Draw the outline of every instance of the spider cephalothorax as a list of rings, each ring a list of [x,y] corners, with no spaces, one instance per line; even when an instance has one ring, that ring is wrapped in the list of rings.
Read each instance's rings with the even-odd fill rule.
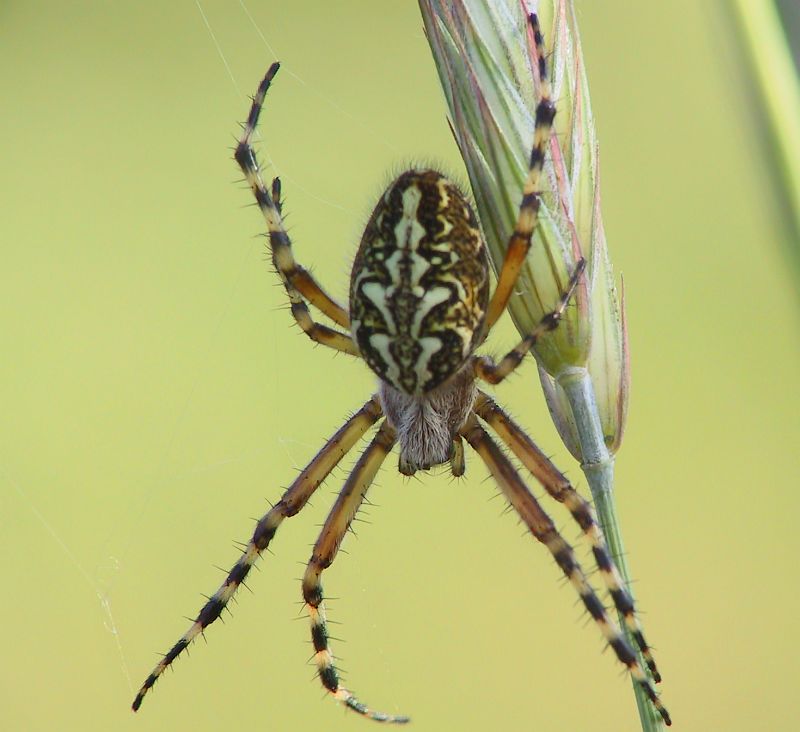
[[[398,442],[400,450],[399,470],[407,475],[448,461],[454,476],[465,471],[464,440],[474,449],[530,533],[546,547],[616,654],[669,725],[669,716],[650,682],[661,680],[630,597],[611,557],[589,505],[527,435],[477,384],[478,379],[495,385],[512,373],[539,338],[556,328],[583,275],[584,261],[578,259],[557,303],[532,332],[498,362],[474,353],[505,309],[530,246],[540,204],[539,184],[555,112],[549,93],[542,37],[536,16],[530,16],[530,31],[538,57],[542,94],[536,108],[534,138],[518,216],[493,294],[489,295],[489,273],[483,235],[465,196],[441,174],[432,170],[408,170],[397,178],[381,197],[367,225],[352,270],[349,310],[338,304],[296,260],[281,217],[280,184],[276,177],[270,189],[264,182],[251,142],[267,92],[279,66],[270,67],[256,94],[235,155],[267,224],[272,260],[289,297],[293,317],[309,338],[330,348],[363,359],[379,378],[378,391],[338,429],[257,525],[240,558],[185,632],[146,679],[132,704],[135,711],[166,668],[222,613],[262,553],[268,548],[282,521],[299,513],[325,479],[373,426],[377,431],[347,477],[314,546],[302,580],[303,599],[310,619],[315,662],[322,685],[336,698],[360,714],[379,721],[401,723],[409,720],[370,709],[341,683],[329,644],[321,577],[332,562],[383,461]],[[554,499],[565,505],[587,539],[602,580],[648,668],[648,673],[587,579],[573,551],[486,427],[488,426]],[[333,322],[332,327],[314,321],[309,305]]]
[[[409,170],[402,173],[386,190],[369,219],[352,270],[350,292],[350,318],[352,335],[364,360],[379,377],[381,402],[388,419],[397,432],[400,446],[400,470],[406,475],[450,460],[453,442],[475,401],[474,376],[466,363],[483,338],[489,295],[489,268],[484,239],[473,210],[460,189],[435,170]]]

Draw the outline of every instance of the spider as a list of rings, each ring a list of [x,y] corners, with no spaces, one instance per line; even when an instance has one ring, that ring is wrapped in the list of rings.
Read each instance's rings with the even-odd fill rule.
[[[500,383],[515,370],[538,339],[557,327],[586,267],[579,259],[557,304],[521,342],[499,361],[475,353],[504,311],[530,247],[540,205],[539,185],[555,114],[549,86],[542,37],[535,13],[528,18],[538,57],[542,93],[535,112],[534,139],[518,217],[495,288],[490,297],[488,260],[482,231],[466,196],[437,170],[412,168],[402,173],[387,187],[368,221],[351,272],[349,310],[335,302],[295,258],[281,215],[281,184],[277,177],[267,189],[251,143],[267,92],[280,66],[274,62],[259,86],[234,155],[266,220],[273,263],[288,295],[293,317],[311,341],[362,359],[378,377],[378,391],[340,427],[257,524],[250,541],[218,590],[209,598],[186,633],[174,644],[143,683],[132,705],[134,712],[164,671],[221,614],[285,519],[298,514],[329,474],[375,424],[378,430],[348,475],[315,544],[302,581],[302,595],[310,620],[315,663],[321,684],[336,699],[363,716],[380,722],[405,723],[409,718],[372,710],[341,683],[329,642],[320,576],[331,564],[382,463],[395,446],[399,445],[399,471],[407,476],[448,462],[453,476],[465,474],[465,440],[482,459],[503,494],[532,535],[544,544],[610,645],[668,725],[670,718],[631,646],[590,585],[574,553],[485,426],[489,426],[554,499],[564,504],[587,538],[604,584],[656,682],[661,680],[628,594],[589,505],[521,428],[476,382]],[[339,328],[315,322],[308,307],[313,306]]]

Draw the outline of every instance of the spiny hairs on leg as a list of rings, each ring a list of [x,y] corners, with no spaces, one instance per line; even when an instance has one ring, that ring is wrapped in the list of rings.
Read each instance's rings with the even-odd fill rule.
[[[487,394],[480,391],[475,406],[475,411],[494,431],[553,498],[565,505],[589,541],[594,558],[604,582],[617,610],[642,654],[655,682],[660,683],[661,677],[637,616],[633,600],[613,560],[589,502],[578,493],[569,481],[541,451],[520,426]]]
[[[556,110],[552,98],[545,57],[544,42],[536,14],[530,14],[529,19],[536,47],[540,85],[540,98],[535,110],[533,143],[531,149],[527,176],[523,185],[522,198],[515,227],[509,241],[504,262],[498,275],[496,287],[487,311],[487,325],[490,329],[505,309],[531,245],[531,238],[538,224],[539,211],[541,204],[541,181],[546,153],[552,133]]]
[[[333,654],[329,645],[321,575],[333,562],[343,539],[381,465],[396,442],[395,430],[385,421],[376,435],[360,457],[345,483],[327,518],[314,547],[303,578],[302,591],[310,621],[315,663],[321,683],[333,697],[361,715],[378,722],[404,724],[410,721],[409,717],[391,715],[372,709],[362,702],[349,690],[341,685]]]
[[[234,157],[242,171],[267,225],[272,262],[281,279],[289,299],[292,315],[305,334],[314,341],[357,357],[358,351],[350,336],[326,325],[318,323],[311,316],[307,300],[336,323],[344,327],[349,327],[349,317],[346,311],[325,292],[309,272],[295,260],[290,239],[281,218],[280,183],[276,178],[269,190],[263,179],[255,152],[251,143],[267,93],[280,65],[274,62],[270,67],[260,84],[254,97],[240,140],[235,149]]]
[[[258,523],[251,539],[241,556],[216,592],[208,599],[189,629],[167,653],[148,676],[136,696],[132,705],[133,712],[139,709],[145,696],[163,673],[190,644],[212,623],[219,617],[259,557],[268,546],[282,521],[298,513],[333,469],[367,431],[383,414],[377,398],[373,397],[344,424],[328,441],[285,492],[280,500]]]
[[[558,326],[579,282],[586,265],[585,259],[581,258],[577,263],[567,285],[567,289],[561,296],[555,309],[543,315],[539,322],[527,336],[498,363],[488,356],[474,356],[473,361],[473,368],[476,376],[491,384],[498,384],[518,367],[526,355],[544,334],[555,330]]]
[[[671,725],[671,719],[633,650],[588,581],[571,547],[560,535],[550,518],[527,487],[510,461],[479,423],[474,413],[460,431],[484,462],[503,493],[535,538],[547,547],[560,569],[578,594],[586,609],[601,631],[606,641],[646,695],[661,716],[667,726]]]

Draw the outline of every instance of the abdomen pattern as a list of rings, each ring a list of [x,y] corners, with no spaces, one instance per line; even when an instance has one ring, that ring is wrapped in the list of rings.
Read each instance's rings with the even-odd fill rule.
[[[434,170],[409,170],[398,177],[382,196],[367,225],[352,269],[350,295],[350,312],[352,335],[367,363],[380,379],[406,394],[420,396],[443,384],[459,371],[481,340],[489,294],[489,271],[485,245],[474,212],[465,197],[454,184]]]

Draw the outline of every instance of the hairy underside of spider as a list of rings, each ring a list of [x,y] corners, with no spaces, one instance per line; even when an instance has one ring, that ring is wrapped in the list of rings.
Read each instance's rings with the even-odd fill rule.
[[[590,505],[509,416],[477,383],[497,384],[514,371],[535,343],[557,327],[573,295],[585,298],[584,260],[574,261],[571,278],[560,285],[561,296],[532,332],[499,361],[475,353],[505,309],[530,246],[540,207],[540,181],[555,112],[547,80],[542,38],[535,15],[530,17],[530,29],[538,55],[542,95],[536,108],[534,138],[518,216],[494,290],[490,294],[490,273],[484,237],[467,197],[437,170],[408,169],[390,184],[377,203],[365,229],[352,269],[348,309],[337,303],[295,259],[281,215],[281,185],[277,178],[267,187],[250,143],[268,90],[279,64],[273,64],[259,87],[235,155],[266,221],[272,260],[289,297],[293,317],[310,340],[364,360],[378,378],[378,391],[338,429],[258,524],[238,561],[187,630],[145,680],[133,703],[134,711],[167,667],[222,613],[284,520],[297,514],[344,456],[375,426],[376,432],[347,477],[316,542],[302,580],[302,593],[310,621],[315,663],[321,683],[336,698],[357,712],[377,721],[403,723],[409,718],[370,709],[341,683],[329,642],[321,578],[336,556],[341,543],[382,463],[396,444],[399,449],[399,469],[405,476],[448,462],[455,477],[465,473],[464,440],[477,452],[505,497],[534,537],[544,544],[612,648],[668,724],[669,716],[652,685],[660,677],[628,592],[605,543]],[[491,430],[556,501],[564,504],[586,537],[604,585],[635,644],[634,650],[589,582],[570,547],[487,428]],[[333,324],[318,323],[311,313],[312,306]]]

